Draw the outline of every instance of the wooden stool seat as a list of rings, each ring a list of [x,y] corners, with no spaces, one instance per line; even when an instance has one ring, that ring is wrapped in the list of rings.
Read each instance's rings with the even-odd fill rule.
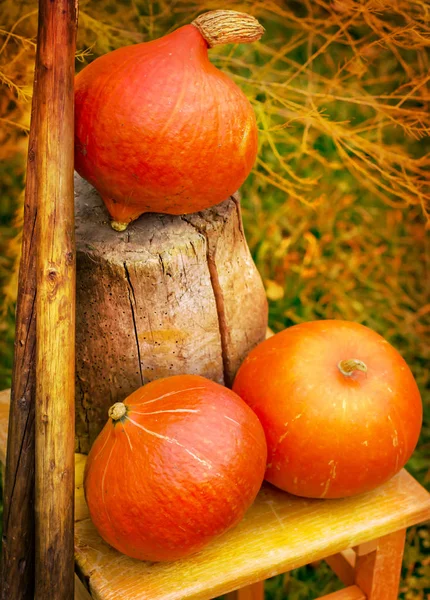
[[[148,563],[131,559],[114,550],[100,538],[90,520],[83,493],[83,473],[86,457],[77,453],[76,458],[75,536],[75,556],[77,573],[88,588],[93,598],[100,600],[164,600],[209,599],[244,587],[246,592],[229,595],[244,599],[262,598],[262,580],[320,559],[325,559],[339,576],[350,587],[325,598],[352,600],[365,599],[390,600],[398,596],[390,593],[389,585],[397,590],[403,547],[405,528],[430,518],[430,494],[404,470],[388,482],[371,492],[360,496],[338,500],[312,500],[295,497],[281,491],[268,484],[264,484],[255,502],[238,526],[218,539],[194,556],[171,563]],[[4,460],[5,434],[3,430],[7,412],[7,395],[3,392],[0,396],[0,458]],[[383,591],[376,580],[376,561],[385,578]],[[342,552],[355,547],[355,552]]]

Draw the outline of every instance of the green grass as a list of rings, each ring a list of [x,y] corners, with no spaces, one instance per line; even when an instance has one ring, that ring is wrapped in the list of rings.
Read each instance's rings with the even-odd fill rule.
[[[19,191],[23,186],[23,172],[22,157],[16,156],[6,163],[0,163],[0,389],[10,388],[11,384],[11,373],[13,357],[14,315],[13,307],[5,301],[4,288],[10,282],[11,274],[14,270],[15,262],[14,254],[9,251],[9,247],[18,232],[14,224],[14,219],[18,206]]]

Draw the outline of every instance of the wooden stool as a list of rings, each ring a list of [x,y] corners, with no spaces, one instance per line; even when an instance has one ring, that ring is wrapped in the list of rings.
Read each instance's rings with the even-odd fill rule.
[[[76,453],[75,532],[75,549],[76,571],[86,588],[77,583],[75,599],[120,600],[205,600],[227,593],[228,600],[263,600],[265,579],[323,558],[347,587],[337,592],[324,596],[325,600],[397,600],[406,528],[430,518],[430,494],[404,470],[389,481],[372,492],[356,497],[338,500],[311,500],[292,496],[265,483],[255,502],[238,526],[192,557],[171,563],[155,563],[141,562],[124,556],[102,541],[90,520],[83,493],[83,474],[86,456]],[[6,445],[9,391],[0,393],[0,460],[4,462]]]

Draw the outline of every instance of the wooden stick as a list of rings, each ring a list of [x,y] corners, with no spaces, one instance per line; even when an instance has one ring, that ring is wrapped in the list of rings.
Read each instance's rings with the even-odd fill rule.
[[[36,285],[35,230],[36,222],[36,174],[35,147],[37,140],[36,123],[37,99],[37,82],[35,77],[33,92],[31,124],[29,139],[22,239],[22,249],[19,273],[13,371],[7,449],[7,456],[5,478],[2,549],[1,600],[32,600],[34,593],[34,411],[35,375],[35,311]]]
[[[355,580],[354,568],[355,564],[355,553],[351,548],[342,552],[329,556],[324,559],[325,561],[341,581],[347,586],[353,585]]]
[[[74,93],[74,64],[77,10],[74,0],[39,0],[38,57],[36,69],[38,84],[38,98],[36,163],[38,176],[37,187],[37,235],[36,368],[36,415],[35,419],[36,455],[35,497],[36,523],[35,597],[38,600],[72,600],[74,591],[73,503],[74,489],[74,398],[75,356],[75,263],[73,187]]]

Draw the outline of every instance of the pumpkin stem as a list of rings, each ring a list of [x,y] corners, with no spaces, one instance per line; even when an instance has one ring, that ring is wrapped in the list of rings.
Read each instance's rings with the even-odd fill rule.
[[[345,360],[341,360],[338,364],[338,367],[341,373],[345,376],[350,377],[356,370],[362,372],[367,373],[367,368],[366,364],[362,361],[357,359],[349,359]]]
[[[108,416],[114,420],[112,421],[117,421],[123,418],[127,412],[127,408],[125,404],[121,402],[118,402],[113,405],[110,408],[108,412]]]
[[[120,222],[116,221],[111,221],[110,223],[112,228],[117,231],[120,232],[121,232],[127,229],[129,223]]]
[[[260,39],[265,31],[257,19],[250,15],[232,10],[215,10],[203,14],[196,18],[192,23],[199,31],[207,43],[210,48],[218,45],[232,43],[251,43]]]

